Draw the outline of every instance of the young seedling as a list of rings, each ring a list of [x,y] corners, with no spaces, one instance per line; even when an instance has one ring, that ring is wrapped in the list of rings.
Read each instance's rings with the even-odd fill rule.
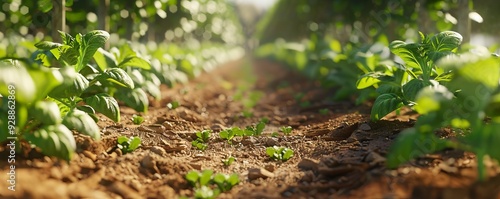
[[[135,113],[132,117],[132,122],[137,125],[143,123],[145,119],[141,116],[135,115]]]
[[[266,149],[266,153],[271,159],[275,160],[286,161],[293,157],[294,152],[290,149],[285,147],[280,147],[275,146],[271,147],[267,147]]]
[[[135,150],[139,147],[141,143],[141,139],[138,137],[133,137],[128,138],[125,136],[121,136],[117,138],[117,146],[123,153],[124,154],[129,153]]]
[[[168,102],[167,107],[172,110],[177,108],[181,105],[180,104],[178,101],[174,101],[169,103]]]
[[[231,190],[233,187],[239,183],[239,178],[237,174],[225,175],[227,174],[216,174],[211,170],[205,170],[201,172],[197,171],[191,171],[187,173],[185,177],[188,182],[195,188],[194,193],[194,197],[202,199],[215,198],[221,193]]]
[[[271,137],[278,137],[279,135],[279,133],[277,132],[273,132],[271,135]]]
[[[318,112],[320,113],[318,114],[324,115],[328,115],[329,111],[329,109],[325,108],[324,109],[320,109]]]
[[[286,126],[286,127],[284,126],[282,127],[280,127],[280,131],[281,131],[286,135],[290,135],[292,131],[292,127],[290,126]]]
[[[208,142],[212,131],[210,130],[202,130],[204,131],[200,131],[196,132],[197,139],[192,141],[192,146],[195,147],[200,150],[205,150],[208,146],[207,142]]]
[[[223,160],[222,159],[222,163],[226,166],[229,166],[237,159],[232,156],[228,157],[227,159]]]

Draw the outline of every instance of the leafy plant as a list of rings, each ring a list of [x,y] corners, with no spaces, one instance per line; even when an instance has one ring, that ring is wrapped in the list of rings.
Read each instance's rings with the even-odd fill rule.
[[[232,127],[219,132],[219,136],[223,139],[227,140],[230,144],[235,136],[257,136],[261,135],[266,125],[265,123],[261,121],[254,126],[248,126],[244,129],[242,129],[238,127]]]
[[[124,154],[132,152],[137,149],[140,145],[141,143],[141,139],[138,137],[133,137],[128,138],[125,136],[121,136],[117,138],[117,146],[123,153]]]
[[[266,149],[266,153],[271,159],[275,160],[286,161],[293,157],[294,152],[290,149],[285,147],[272,146],[274,147],[267,147]]]
[[[229,166],[237,159],[232,156],[228,157],[227,159],[223,160],[222,159],[222,163],[226,166]]]
[[[212,131],[210,130],[202,130],[204,131],[200,131],[196,132],[197,139],[192,141],[192,146],[197,148],[200,150],[205,150],[208,146],[207,142],[208,142]]]
[[[168,102],[167,107],[170,109],[175,109],[179,107],[180,105],[181,104],[177,101],[174,101],[169,103]]]
[[[281,128],[280,126],[280,131],[284,133],[286,135],[290,135],[292,131],[292,127],[290,126],[282,126]]]
[[[145,119],[141,116],[137,115],[134,114],[132,117],[132,122],[137,125],[143,123]]]
[[[386,68],[386,71],[373,71],[361,76],[357,83],[357,88],[361,89],[373,86],[377,88],[377,92],[380,94],[375,101],[371,113],[371,120],[378,120],[395,110],[407,105],[411,107],[415,104],[415,98],[419,91],[428,86],[437,86],[442,82],[446,82],[450,80],[450,71],[444,69],[436,64],[438,60],[448,55],[453,54],[460,44],[462,40],[462,36],[456,32],[450,31],[445,31],[431,37],[420,34],[422,40],[418,43],[406,43],[402,41],[393,41],[390,45],[390,50],[396,55],[403,60],[405,64],[398,64],[391,68]]]
[[[479,180],[484,180],[487,176],[483,160],[487,156],[500,162],[500,155],[496,147],[500,140],[499,128],[500,130],[500,110],[492,107],[498,107],[499,101],[500,60],[492,55],[470,54],[455,56],[449,56],[438,63],[444,69],[450,72],[451,78],[446,84],[429,86],[425,87],[416,95],[414,108],[421,114],[414,127],[404,130],[391,147],[386,164],[392,168],[423,154],[430,153],[451,147],[476,153],[478,165]],[[457,140],[441,140],[433,132],[442,127],[450,127],[457,131],[462,132],[463,136],[459,136]],[[483,121],[487,116],[491,118],[491,122]]]
[[[219,174],[221,173],[216,174],[211,170],[205,170],[201,172],[197,171],[191,171],[186,174],[186,180],[195,188],[194,193],[194,198],[207,199],[216,198],[220,193],[229,191],[233,187],[239,183],[239,178],[237,174],[225,175],[227,174]]]

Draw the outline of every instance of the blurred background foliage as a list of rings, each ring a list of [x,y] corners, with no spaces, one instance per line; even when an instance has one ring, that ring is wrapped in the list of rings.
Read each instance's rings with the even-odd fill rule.
[[[279,0],[268,15],[260,22],[257,35],[261,39],[261,43],[273,42],[276,38],[282,38],[288,41],[297,41],[301,39],[308,38],[311,33],[330,36],[340,41],[344,44],[348,42],[371,43],[378,41],[383,43],[401,38],[418,38],[418,30],[427,34],[431,34],[446,30],[454,30],[458,28],[461,15],[468,13],[471,23],[471,34],[482,33],[480,34],[499,35],[500,25],[497,20],[500,14],[496,10],[500,5],[500,1],[490,0],[473,1],[461,0],[376,0],[372,1],[360,0],[352,0],[348,1],[342,0]],[[468,10],[463,11],[463,3]]]
[[[98,18],[109,18],[107,31],[121,38],[136,41],[165,41],[178,43],[192,39],[233,44],[240,44],[243,40],[241,33],[241,27],[237,15],[234,11],[234,4],[230,4],[225,0],[200,0],[196,1],[186,0],[139,0],[121,1],[99,0],[66,0],[66,31],[73,35],[77,33],[83,33],[90,30],[105,29],[99,25]],[[4,0],[0,5],[0,38],[6,35],[17,34],[22,36],[31,35],[41,38],[50,36],[52,31],[50,27],[51,18],[52,0]],[[108,2],[107,16],[102,16],[99,10],[106,1]]]

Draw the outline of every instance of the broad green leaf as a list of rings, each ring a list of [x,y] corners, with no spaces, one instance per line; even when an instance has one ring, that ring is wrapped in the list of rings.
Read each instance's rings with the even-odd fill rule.
[[[412,79],[412,80],[402,86],[403,94],[405,99],[409,101],[415,101],[415,98],[419,91],[426,86],[426,85],[423,80],[419,79]]]
[[[430,87],[426,87],[421,90],[417,95],[415,98],[416,106],[415,104],[414,109],[420,114],[426,114],[430,112],[439,110],[441,106],[441,103],[447,103],[451,102],[450,100],[454,97],[453,93],[447,90],[447,88],[441,85],[437,85],[439,86]]]
[[[401,98],[395,94],[390,93],[386,93],[379,96],[375,101],[371,111],[371,119],[374,120],[379,120],[388,114],[397,109],[398,109],[403,106],[403,102]]]
[[[283,155],[283,160],[287,160],[291,158],[291,156],[292,158],[294,153],[293,150],[289,149],[285,149]]]
[[[55,156],[65,160],[70,161],[76,149],[76,143],[73,136],[72,132],[65,126],[61,124],[57,124],[43,127],[36,130],[31,133],[24,134],[25,139],[36,146],[41,149],[42,153],[49,156]]]
[[[37,101],[29,110],[29,115],[35,119],[36,120],[42,122],[42,124],[47,125],[52,125],[59,124],[62,120],[60,115],[59,108],[55,102],[49,101]]]
[[[26,104],[30,103],[35,100],[37,92],[35,82],[27,71],[26,67],[22,66],[15,66],[11,64],[6,62],[0,61],[0,94],[3,96],[8,96],[14,94],[15,98],[17,102]]]
[[[53,89],[48,95],[54,98],[62,98],[79,97],[89,86],[89,82],[84,76],[79,73],[76,73],[76,75],[74,79],[72,84],[66,85],[61,85]]]
[[[391,52],[398,56],[405,62],[406,66],[417,69],[422,70],[423,70],[425,66],[426,68],[424,59],[420,54],[420,48],[418,44],[412,43],[408,44],[402,41],[397,40],[392,42],[391,43],[389,47],[390,47]]]
[[[197,171],[192,171],[188,172],[185,176],[186,180],[190,183],[191,183],[192,186],[196,186],[196,182],[197,183],[200,176],[199,172]]]
[[[107,41],[110,36],[106,31],[96,30],[88,33],[82,36],[79,33],[76,37],[76,39],[80,45],[79,52],[78,62],[76,66],[76,71],[80,71],[90,60],[93,56],[97,49],[104,46],[105,42]]]
[[[115,57],[112,53],[108,52],[101,48],[98,48],[93,57],[98,67],[102,70],[100,71],[104,71],[109,68],[114,68],[118,66],[117,61]]]
[[[100,81],[102,84],[105,80],[106,81],[112,82],[124,87],[132,89],[134,88],[134,83],[130,76],[122,69],[120,68],[109,68],[103,73],[94,78],[96,79],[94,80]]]
[[[147,70],[151,69],[150,63],[146,60],[136,55],[130,55],[120,60],[119,64],[118,62],[118,67],[123,68],[128,67],[132,67],[139,68]],[[128,45],[123,45],[126,46]]]
[[[120,113],[118,104],[116,100],[112,97],[107,94],[103,93],[101,93],[85,98],[84,97],[84,102],[89,105],[93,108],[98,112],[101,113],[116,122],[120,122]]]
[[[34,45],[39,49],[46,50],[50,50],[61,47],[62,45],[63,47],[63,44],[47,41],[42,41]]]
[[[491,97],[488,105],[487,106],[486,112],[487,116],[493,117],[493,120],[499,123],[500,123],[500,93],[497,93]]]
[[[97,123],[99,121],[97,116],[96,115],[95,111],[91,106],[87,105],[83,105],[81,106],[77,106],[76,108],[82,111],[87,113],[94,121],[95,122]]]
[[[371,72],[361,76],[357,81],[356,84],[357,89],[363,89],[374,85],[380,82],[380,80],[379,78],[383,76],[387,76],[384,73],[380,72]]]
[[[416,128],[411,128],[405,130],[399,134],[398,138],[395,141],[391,146],[387,157],[386,164],[388,168],[395,168],[401,164],[411,160],[422,155],[435,152],[443,149],[447,147],[451,146],[450,141],[440,139],[433,134],[432,131],[428,132],[417,132]]]
[[[123,145],[128,144],[129,140],[130,139],[125,136],[121,136],[117,138],[117,143]]]
[[[53,4],[52,0],[39,0],[38,3],[38,7],[40,10],[41,11],[45,13],[49,12],[53,8]]]
[[[127,44],[129,45],[122,45],[120,48],[119,55],[117,59],[118,63],[118,67],[123,68],[128,67],[132,67],[141,68],[147,70],[151,69],[151,66],[149,62],[145,59],[139,56],[132,48],[130,43]]]
[[[83,134],[88,135],[95,139],[99,139],[100,137],[100,133],[99,128],[94,120],[85,112],[81,111],[77,109],[74,109],[68,113],[64,118],[62,122],[67,127],[71,130],[75,130]]]
[[[141,142],[141,139],[138,137],[133,137],[133,139],[132,137],[130,141],[129,150],[131,150],[132,151],[136,149],[140,146]]]
[[[143,90],[139,88],[134,88],[136,89],[120,89],[117,93],[116,91],[115,96],[118,100],[119,99],[125,103],[128,106],[139,112],[147,112],[149,104],[148,96],[147,95]]]
[[[199,181],[200,185],[205,186],[203,185],[208,185],[208,184],[212,178],[213,172],[213,170],[204,170],[201,174]]]
[[[429,44],[431,47],[429,51],[429,55],[432,60],[435,61],[447,55],[453,51],[454,49],[458,48],[461,43],[463,38],[459,33],[451,31],[443,31],[431,37],[429,41]]]
[[[387,93],[391,93],[395,94],[399,96],[403,95],[401,85],[394,82],[382,82],[380,86],[378,87],[376,91],[381,94]]]
[[[155,84],[154,83],[150,81],[146,81],[143,86],[143,90],[150,94],[152,96],[157,100],[160,100],[161,98],[161,93],[160,86]]]

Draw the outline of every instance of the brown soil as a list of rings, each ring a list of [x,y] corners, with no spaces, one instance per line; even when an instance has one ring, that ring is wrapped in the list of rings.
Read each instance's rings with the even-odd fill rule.
[[[0,180],[0,198],[175,198],[193,195],[192,188],[183,177],[188,171],[209,169],[222,173],[237,173],[242,181],[229,192],[221,194],[218,198],[447,198],[500,198],[500,168],[496,164],[488,162],[490,182],[476,183],[475,156],[470,153],[451,149],[435,154],[427,155],[391,171],[384,167],[384,158],[390,145],[400,131],[413,125],[416,115],[410,111],[402,111],[400,115],[390,115],[382,121],[375,123],[369,121],[370,104],[355,106],[353,100],[333,103],[327,100],[333,91],[321,89],[317,82],[307,80],[271,61],[244,59],[228,63],[183,85],[178,85],[173,88],[162,88],[164,98],[158,102],[153,102],[143,124],[135,126],[131,121],[132,115],[137,113],[126,107],[122,107],[122,121],[117,124],[101,116],[99,124],[102,130],[102,139],[98,141],[76,134],[78,150],[72,161],[68,163],[44,156],[34,150],[26,154],[16,154],[16,191],[8,190],[8,181]],[[263,135],[235,139],[232,144],[219,138],[218,131],[235,126],[243,127],[254,124],[264,117],[269,118],[270,122],[265,129]],[[121,135],[140,136],[143,142],[141,147],[132,153],[122,154],[120,150],[116,150],[116,138]],[[264,153],[267,146],[285,146],[294,150],[294,156],[284,163],[272,160]],[[205,152],[191,146],[195,131],[210,129],[214,130]],[[252,111],[253,117],[243,117],[243,101],[253,91],[261,91],[264,95]],[[281,126],[293,126],[292,135],[269,136]],[[293,97],[298,93],[305,93],[303,101],[309,101],[311,105],[303,108]],[[236,161],[229,166],[224,166],[221,161],[230,156],[236,157]],[[0,161],[0,173],[7,174],[9,164],[5,161]],[[173,101],[180,101],[181,107],[170,110],[166,104]],[[438,132],[439,137],[454,138],[453,133],[445,130]],[[0,157],[7,157],[8,153],[5,147],[0,147]],[[237,100],[237,95],[243,95],[243,100]]]

